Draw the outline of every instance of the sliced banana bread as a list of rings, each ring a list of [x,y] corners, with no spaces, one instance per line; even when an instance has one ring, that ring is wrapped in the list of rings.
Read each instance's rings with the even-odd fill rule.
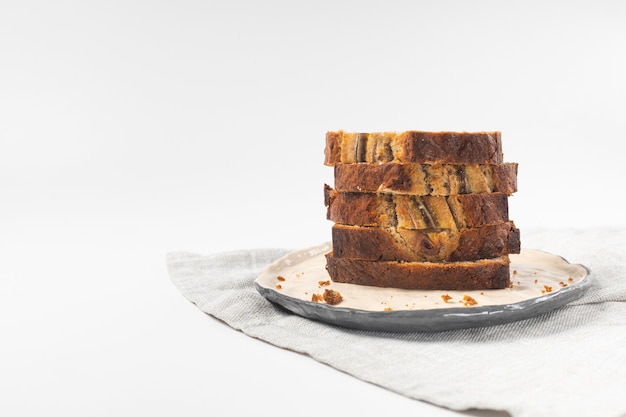
[[[517,179],[518,163],[488,164],[446,164],[356,163],[354,164],[338,164],[334,166],[334,188],[339,191],[362,192],[385,192],[424,195],[446,195],[499,192],[511,195],[517,191]]]
[[[327,210],[327,218],[335,223],[348,225],[394,227],[409,229],[449,229],[456,230],[466,228],[498,224],[509,221],[508,214],[508,196],[502,193],[480,194],[466,194],[447,196],[440,196],[360,192],[340,192],[325,184],[324,191],[324,199]]]
[[[486,258],[492,258],[520,252],[520,232],[511,221],[495,225],[457,230],[443,229],[430,229],[420,230],[389,227],[366,227],[335,224],[332,227],[332,245],[335,258],[343,258],[376,261],[439,262],[471,261]]]
[[[326,255],[326,268],[332,280],[336,282],[383,287],[387,287],[407,289],[445,290],[501,289],[510,286],[510,261],[507,255],[491,259],[485,259],[469,262],[456,262],[442,263],[418,262],[373,261],[338,258],[331,252]]]
[[[500,132],[433,132],[417,131],[361,133],[350,133],[342,131],[335,131],[326,133],[325,164],[330,166],[340,163],[354,163],[365,162],[369,163],[388,162],[413,163],[449,163],[478,164],[491,163],[498,164],[503,162],[501,138]]]

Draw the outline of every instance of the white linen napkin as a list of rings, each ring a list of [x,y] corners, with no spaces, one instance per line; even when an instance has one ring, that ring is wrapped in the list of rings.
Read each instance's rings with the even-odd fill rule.
[[[201,310],[254,338],[261,339],[282,348],[300,352],[341,371],[413,399],[425,401],[455,410],[484,409],[503,410],[515,417],[601,416],[613,417],[626,416],[626,278],[623,271],[626,260],[626,230],[567,230],[522,231],[522,247],[539,249],[561,256],[573,263],[580,263],[591,269],[593,284],[584,297],[548,314],[523,321],[498,326],[433,333],[387,333],[350,330],[302,318],[270,303],[255,290],[254,281],[263,268],[287,252],[282,249],[265,249],[238,251],[208,255],[179,252],[167,254],[167,265],[171,280],[184,296]]]

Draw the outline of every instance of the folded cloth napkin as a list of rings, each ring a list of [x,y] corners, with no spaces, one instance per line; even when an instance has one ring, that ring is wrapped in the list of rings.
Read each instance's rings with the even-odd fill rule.
[[[561,308],[538,317],[497,326],[432,333],[391,333],[350,330],[302,318],[272,304],[255,291],[254,281],[262,269],[288,251],[280,249],[265,249],[230,252],[205,256],[188,253],[170,253],[167,257],[169,276],[180,292],[200,309],[252,337],[264,340],[279,347],[307,354],[316,360],[356,377],[408,397],[456,410],[482,409],[503,410],[515,417],[601,416],[614,417],[626,415],[626,278],[623,273],[626,262],[626,229],[572,230],[527,230],[523,236],[523,246],[558,254],[573,263],[580,263],[591,269],[593,284],[583,297]]]

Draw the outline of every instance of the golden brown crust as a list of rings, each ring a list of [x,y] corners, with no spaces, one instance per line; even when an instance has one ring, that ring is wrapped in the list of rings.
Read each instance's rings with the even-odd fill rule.
[[[342,136],[342,132],[327,132],[326,136],[325,157],[325,161],[337,161],[341,160],[341,150]],[[326,166],[328,164],[325,162]]]
[[[337,258],[331,252],[326,255],[327,263],[326,267],[332,280],[336,282],[383,287],[410,289],[445,290],[503,289],[508,287],[510,283],[509,266],[510,262],[508,256],[471,262],[432,263],[426,262],[398,262],[372,261]]]
[[[493,225],[509,221],[508,214],[508,200],[507,195],[502,193],[482,194],[467,194],[448,196],[424,196],[399,194],[361,192],[339,192],[325,184],[324,191],[324,199],[327,210],[327,219],[339,224],[362,226],[396,227],[408,229],[449,229],[456,230],[466,228]]]
[[[470,164],[466,165],[452,164],[417,164],[383,163],[379,164],[365,163],[355,164],[338,164],[334,166],[334,188],[340,191],[359,192],[384,192],[423,195],[448,195],[478,193],[491,193],[496,192],[511,195],[517,191],[517,163],[487,164]]]
[[[325,164],[331,166],[340,163],[352,163],[365,162],[369,163],[388,162],[411,163],[490,163],[498,164],[503,162],[502,146],[500,132],[438,132],[408,131],[400,133],[392,132],[352,133],[340,131],[326,133]]]
[[[487,258],[493,258],[520,252],[520,233],[511,221],[495,225],[463,229],[458,231],[441,229],[433,230],[418,230],[395,228],[349,226],[336,224],[332,228],[332,238],[333,252],[336,258],[357,259],[373,261],[432,262],[447,262],[472,261]]]

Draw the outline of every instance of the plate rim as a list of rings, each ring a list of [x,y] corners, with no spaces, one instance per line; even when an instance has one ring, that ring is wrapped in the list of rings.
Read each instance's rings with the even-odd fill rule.
[[[591,269],[583,264],[569,262],[565,257],[539,249],[521,249],[540,252],[560,259],[569,265],[582,267],[586,273],[581,280],[555,291],[512,303],[492,305],[482,305],[467,307],[459,306],[430,309],[395,309],[391,311],[375,311],[316,302],[297,298],[261,284],[259,280],[267,270],[278,265],[286,259],[296,256],[300,258],[314,252],[318,254],[329,246],[329,241],[322,244],[302,249],[291,251],[265,267],[254,281],[255,289],[266,299],[302,317],[349,329],[390,332],[427,332],[455,330],[476,327],[485,327],[518,321],[542,315],[559,308],[583,296],[592,285],[593,277]],[[550,305],[550,309],[545,309],[546,303]]]

